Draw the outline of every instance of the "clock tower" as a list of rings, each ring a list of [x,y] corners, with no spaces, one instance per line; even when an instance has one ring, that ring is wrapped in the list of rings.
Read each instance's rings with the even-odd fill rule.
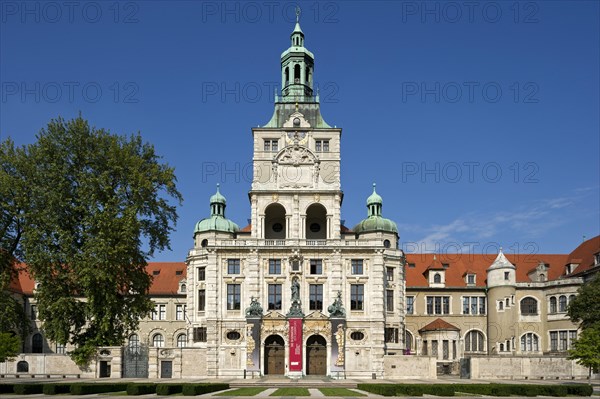
[[[339,239],[342,195],[340,183],[340,145],[341,129],[332,127],[325,122],[320,113],[319,95],[314,95],[313,86],[314,56],[304,45],[304,35],[298,20],[291,35],[291,46],[281,54],[281,72],[282,80],[281,95],[276,95],[274,114],[265,126],[252,129],[253,139],[253,180],[250,195],[252,206],[252,235],[257,238],[270,239]]]

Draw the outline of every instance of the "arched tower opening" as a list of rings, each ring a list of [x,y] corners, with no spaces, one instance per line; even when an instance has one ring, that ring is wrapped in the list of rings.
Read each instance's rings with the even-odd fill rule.
[[[325,207],[320,204],[316,203],[309,206],[307,210],[305,232],[305,237],[308,239],[327,239],[327,211]]]
[[[286,211],[284,207],[280,204],[275,203],[268,206],[265,211],[265,231],[264,237],[267,239],[286,239]]]

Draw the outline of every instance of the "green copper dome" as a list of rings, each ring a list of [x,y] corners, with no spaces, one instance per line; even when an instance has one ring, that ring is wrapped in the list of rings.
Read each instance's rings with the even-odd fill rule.
[[[377,204],[382,205],[383,199],[382,201],[382,197],[377,194],[376,191],[376,185],[374,182],[373,187],[373,192],[367,199],[367,207],[371,206],[369,205]]]
[[[219,192],[219,185],[217,185],[217,192],[210,198],[211,216],[208,218],[203,219],[198,222],[195,227],[194,233],[198,233],[210,231],[217,231],[229,233],[237,233],[239,229],[238,225],[225,217],[226,198]]]
[[[377,194],[375,188],[375,184],[373,184],[373,192],[367,199],[368,217],[356,225],[352,230],[357,234],[368,232],[380,231],[398,234],[398,230],[396,224],[392,221],[381,216],[382,203],[383,203],[382,197]]]

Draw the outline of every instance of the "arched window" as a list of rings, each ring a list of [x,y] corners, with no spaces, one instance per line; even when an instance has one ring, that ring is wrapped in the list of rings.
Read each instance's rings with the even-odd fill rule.
[[[475,352],[484,351],[484,337],[481,332],[476,330],[468,331],[465,337],[465,352]]]
[[[17,373],[25,373],[29,372],[29,365],[27,361],[19,361],[17,364]]]
[[[556,297],[550,297],[549,304],[549,313],[553,314],[556,313],[557,309],[557,302]]]
[[[181,284],[180,288],[180,292],[182,293],[186,293],[186,290],[187,288],[186,284]]]
[[[181,334],[179,334],[176,339],[177,345],[177,347],[181,348],[186,347],[187,343],[187,335],[183,333]]]
[[[296,64],[294,68],[294,83],[300,83],[300,79],[301,69],[299,64]]]
[[[434,283],[438,284],[441,283],[441,275],[438,273],[437,272],[434,276]]]
[[[567,310],[567,298],[565,295],[561,295],[559,298],[559,312],[566,312]]]
[[[152,339],[152,343],[153,347],[157,347],[160,348],[164,347],[164,338],[162,334],[158,333],[159,334],[155,334]]]
[[[41,334],[37,333],[33,335],[32,340],[32,353],[43,353],[43,339]]]
[[[407,330],[405,332],[405,348],[408,354],[409,352],[409,355],[412,350],[413,344],[413,337],[411,333]]]
[[[139,341],[139,337],[137,334],[133,334],[129,336],[128,342],[128,346],[133,347],[139,347],[140,343]]]
[[[538,313],[537,299],[531,297],[527,297],[523,299],[522,299],[520,303],[520,308],[522,316],[523,315],[537,315]]]
[[[539,337],[534,333],[526,333],[521,336],[521,351],[524,352],[538,352],[539,350]]]
[[[574,300],[576,296],[574,295],[570,295],[569,298],[569,304]]]

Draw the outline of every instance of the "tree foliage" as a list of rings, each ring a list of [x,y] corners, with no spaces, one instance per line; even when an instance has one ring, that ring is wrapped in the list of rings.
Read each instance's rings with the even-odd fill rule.
[[[10,333],[4,332],[0,332],[0,362],[4,362],[12,360],[17,356],[20,351],[21,344],[19,338],[15,335]]]
[[[46,336],[53,341],[63,344],[70,342],[78,348],[71,354],[78,364],[87,364],[97,346],[120,345],[128,332],[137,328],[138,321],[153,308],[147,294],[153,278],[146,273],[147,260],[155,251],[170,248],[169,234],[177,220],[175,200],[181,203],[173,168],[161,163],[152,145],[143,142],[139,134],[128,137],[114,135],[102,129],[92,128],[81,116],[69,121],[54,119],[37,136],[36,142],[22,149],[24,161],[15,165],[28,194],[21,204],[20,226],[22,230],[17,251],[28,266],[31,275],[40,285],[36,292],[39,314]]]
[[[596,273],[593,279],[581,286],[576,297],[569,305],[568,310],[568,314],[572,321],[577,322],[581,322],[581,327],[585,329],[600,322],[600,273]]]
[[[573,348],[569,350],[569,359],[576,359],[576,362],[581,365],[588,368],[589,371],[588,378],[591,378],[592,370],[596,370],[600,369],[600,322],[594,325],[584,329],[576,341],[572,344]]]

